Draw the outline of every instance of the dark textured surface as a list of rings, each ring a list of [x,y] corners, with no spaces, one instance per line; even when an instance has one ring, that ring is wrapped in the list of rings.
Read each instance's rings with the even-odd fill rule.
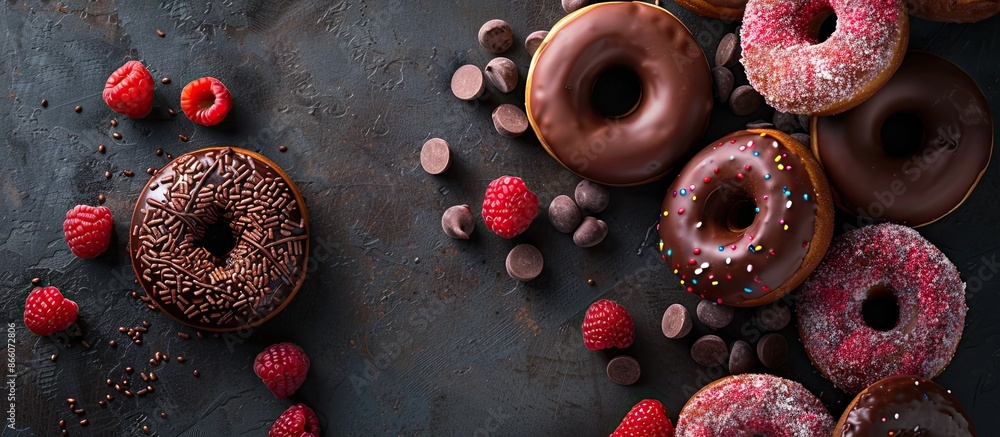
[[[726,371],[696,367],[689,357],[690,344],[709,330],[700,324],[683,340],[665,340],[658,327],[663,310],[680,301],[693,311],[698,299],[683,293],[646,238],[671,178],[641,187],[612,189],[610,207],[598,215],[610,225],[609,237],[595,248],[581,249],[542,218],[515,241],[502,240],[479,226],[470,241],[453,241],[441,232],[440,215],[451,204],[478,204],[489,180],[508,173],[523,177],[545,205],[558,194],[571,194],[578,180],[548,157],[531,135],[506,140],[495,132],[489,117],[497,103],[518,103],[524,89],[472,103],[458,101],[449,91],[451,73],[465,62],[483,66],[492,57],[478,46],[477,31],[486,20],[500,17],[512,25],[516,43],[507,54],[525,76],[529,59],[520,42],[529,32],[550,27],[563,13],[558,1],[292,1],[146,2],[4,0],[0,8],[0,129],[4,134],[0,181],[1,324],[14,323],[17,433],[5,428],[3,434],[54,435],[64,418],[71,435],[140,435],[144,423],[159,435],[263,435],[273,419],[296,401],[315,408],[328,435],[607,435],[635,402],[649,396],[663,401],[673,419],[690,394]],[[128,296],[137,287],[125,253],[126,222],[149,168],[166,164],[157,147],[175,155],[219,143],[256,149],[283,166],[303,190],[313,220],[312,256],[305,288],[283,313],[257,330],[185,341],[176,335],[181,326]],[[967,329],[951,366],[936,380],[965,404],[981,436],[1000,435],[1000,321],[994,314],[1000,302],[1000,235],[994,229],[1000,217],[1000,174],[994,161],[975,193],[954,213],[920,232],[952,258],[969,285]],[[910,46],[942,54],[966,69],[984,89],[994,109],[1000,106],[999,17],[974,25],[947,25],[914,20]],[[578,327],[588,304],[601,296],[623,303],[636,321],[637,341],[628,351],[645,369],[636,386],[618,387],[605,376],[605,365],[617,352],[591,352],[582,346]],[[20,318],[32,277],[57,286],[81,305],[80,323],[89,351],[76,339],[70,349],[28,332]],[[114,116],[99,98],[106,75],[130,58],[142,60],[156,77],[170,76],[171,85],[157,84],[156,107],[149,119],[108,126]],[[112,250],[95,260],[78,260],[66,249],[61,230],[63,213],[76,203],[95,204],[102,193],[117,219]],[[314,363],[304,387],[290,399],[276,400],[252,372],[252,359],[266,344],[293,340],[305,349]],[[227,122],[209,129],[167,115],[185,83],[208,74],[227,83],[237,103]],[[809,365],[792,325],[783,330],[790,340],[789,362],[773,373],[803,382],[837,417],[848,400]],[[125,379],[125,365],[144,371],[156,350],[188,359],[159,365],[156,392],[137,399],[119,395],[106,409],[96,403],[112,390],[103,381]],[[534,243],[547,259],[540,278],[524,285],[506,276],[504,257],[516,243]],[[419,166],[419,147],[433,136],[452,144],[454,166],[441,177],[428,176]],[[736,25],[700,19],[667,1],[708,52]],[[766,107],[738,120],[718,104],[704,144],[756,119],[771,119]],[[721,337],[755,343],[763,331],[750,323],[754,310],[739,310]],[[137,325],[144,319],[153,323],[141,346],[132,345],[116,327]],[[86,410],[87,428],[64,405],[71,396]]]

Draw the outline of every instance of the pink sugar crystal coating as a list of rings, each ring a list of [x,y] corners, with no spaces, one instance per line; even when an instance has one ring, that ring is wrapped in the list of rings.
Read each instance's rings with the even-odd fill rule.
[[[751,85],[764,96],[769,105],[783,112],[797,114],[814,114],[856,98],[877,81],[884,70],[892,68],[893,53],[902,48],[907,28],[899,24],[902,15],[906,14],[901,0],[750,0],[746,7],[741,35],[742,61]],[[825,41],[818,44],[815,33],[817,17],[832,10],[837,14],[837,30]]]
[[[679,417],[676,428],[676,437],[752,437],[762,435],[770,437],[829,437],[833,429],[834,421],[819,399],[797,382],[766,374],[744,374],[726,378],[713,387],[700,391],[686,404]]]
[[[948,365],[961,337],[966,316],[965,287],[956,268],[941,251],[911,228],[893,224],[880,224],[855,230],[835,239],[821,264],[797,292],[797,315],[802,341],[813,363],[839,388],[850,393],[856,393],[883,378],[901,374],[910,374],[932,379]],[[874,329],[865,324],[861,310],[870,288],[881,284],[893,291],[899,306],[899,321],[895,328],[885,332]]]

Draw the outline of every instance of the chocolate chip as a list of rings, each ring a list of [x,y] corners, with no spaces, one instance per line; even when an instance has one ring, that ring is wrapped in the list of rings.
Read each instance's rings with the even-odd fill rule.
[[[755,120],[757,121],[750,122],[746,124],[746,129],[772,129],[775,127],[772,123],[761,120]]]
[[[788,343],[783,335],[775,333],[764,335],[757,344],[757,354],[761,363],[770,368],[777,368],[782,366],[786,361],[788,354]]]
[[[562,0],[562,7],[567,13],[571,13],[588,5],[591,3],[591,0]]]
[[[483,24],[479,31],[478,36],[481,46],[488,51],[497,54],[502,53],[509,49],[513,44],[513,33],[511,28],[504,20],[494,19]]]
[[[451,157],[449,145],[446,141],[440,138],[431,138],[423,144],[420,155],[420,162],[423,169],[428,173],[432,175],[437,175],[446,171],[451,165]]]
[[[582,216],[576,203],[567,195],[561,195],[553,199],[548,208],[548,217],[551,223],[556,230],[563,233],[572,233],[577,229],[581,222]]]
[[[778,111],[776,111],[773,117],[773,121],[777,129],[788,134],[792,134],[798,130],[798,121],[796,116]]]
[[[625,386],[634,384],[639,379],[641,372],[640,366],[637,360],[631,356],[624,355],[613,358],[608,364],[606,370],[609,378],[616,384]]]
[[[509,253],[506,259],[506,268],[509,275],[513,278],[523,282],[529,281],[536,278],[542,271],[544,265],[544,261],[541,252],[535,247],[529,244],[520,244],[512,249]]]
[[[734,314],[733,308],[729,306],[718,304],[708,300],[702,300],[698,305],[696,311],[697,316],[700,321],[711,329],[720,329],[725,327],[732,321]]]
[[[691,331],[693,323],[690,314],[685,306],[679,303],[675,303],[668,307],[664,313],[661,323],[661,329],[665,337],[672,339],[678,339],[684,337]]]
[[[811,148],[811,139],[810,135],[802,133],[796,133],[789,135],[793,138],[799,142],[807,148]]]
[[[710,367],[722,365],[726,360],[729,353],[728,349],[724,341],[720,337],[713,335],[707,335],[700,338],[692,345],[691,354],[694,361],[701,366]]]
[[[475,226],[475,220],[470,208],[468,205],[457,205],[449,208],[443,213],[441,223],[445,234],[454,239],[468,239]]]
[[[711,70],[713,79],[714,87],[717,99],[721,104],[727,101],[732,93],[734,87],[735,79],[733,73],[728,68],[721,66],[717,66]]]
[[[164,84],[169,84],[171,83],[171,79],[168,77],[164,77],[161,79],[161,83]]]
[[[98,148],[98,152],[103,154],[104,153],[106,152],[106,148],[104,144],[99,144]]]
[[[158,36],[162,38],[166,36],[165,32],[160,29],[156,29],[156,33]]]
[[[748,85],[743,85],[734,90],[729,99],[730,108],[735,115],[740,116],[745,116],[750,114],[757,110],[763,103],[763,97],[754,89]]]
[[[525,48],[528,53],[533,56],[547,35],[549,31],[541,30],[529,34],[525,41]]]
[[[462,100],[468,101],[475,100],[482,96],[485,89],[485,80],[482,71],[475,65],[468,64],[461,67],[454,73],[451,82],[451,90],[456,97]]]
[[[806,115],[797,115],[798,122],[804,131],[808,133],[811,132],[811,120],[810,116]]]
[[[492,118],[497,132],[506,137],[512,138],[522,135],[527,129],[529,124],[526,113],[516,106],[511,104],[502,104],[493,111]]]
[[[514,62],[507,58],[502,57],[498,57],[491,60],[484,69],[485,78],[498,90],[502,93],[508,93],[514,90],[518,83],[518,73],[517,68]]]
[[[782,329],[788,325],[791,319],[791,312],[789,306],[780,300],[757,308],[756,320],[759,327],[767,331],[777,331]]]
[[[729,358],[729,370],[730,374],[735,375],[745,373],[749,371],[752,368],[756,361],[753,350],[749,344],[741,340],[737,340],[732,347]]]
[[[740,48],[737,37],[734,33],[729,33],[724,36],[718,45],[715,57],[716,66],[732,67],[736,65],[740,58]]]
[[[573,241],[577,246],[586,248],[595,246],[601,242],[607,236],[608,230],[607,224],[603,221],[592,217],[585,217],[582,222],[573,235]]]
[[[48,103],[47,99],[42,99],[41,102],[41,106],[43,107],[47,107],[48,105]]]
[[[76,106],[75,105],[74,111],[78,113],[82,112],[82,106],[78,106],[80,105]]]
[[[588,180],[583,180],[577,184],[574,195],[577,205],[584,210],[596,213],[602,212],[607,206],[609,202],[609,192],[605,187]]]

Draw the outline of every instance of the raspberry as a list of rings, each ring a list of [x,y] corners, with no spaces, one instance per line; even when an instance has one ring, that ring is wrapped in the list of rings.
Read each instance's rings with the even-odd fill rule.
[[[103,94],[103,99],[112,110],[131,118],[144,118],[151,112],[153,100],[154,82],[150,72],[138,61],[129,61],[112,73],[107,80]]]
[[[634,341],[635,331],[633,321],[624,307],[610,300],[602,299],[592,304],[587,310],[582,326],[582,332],[585,346],[591,350],[597,350],[615,347],[623,349],[629,347]]]
[[[229,91],[223,83],[214,77],[202,77],[187,84],[183,89],[181,95],[181,108],[187,117],[195,123],[206,126],[213,126],[223,121],[232,108],[233,104]]]
[[[321,431],[319,421],[314,411],[307,406],[300,403],[290,407],[277,418],[269,430],[268,437],[318,437]]]
[[[666,410],[659,401],[651,399],[645,399],[636,404],[627,414],[618,427],[610,437],[674,437],[674,430],[672,425],[666,414]]]
[[[262,380],[277,398],[284,398],[292,395],[301,386],[305,379],[310,365],[310,361],[301,348],[293,343],[286,342],[272,345],[268,347],[257,356],[254,363],[254,371]]]
[[[25,302],[24,321],[29,330],[39,335],[45,336],[50,335],[68,328],[76,319],[78,314],[78,305],[70,299],[65,298],[56,287],[49,286],[34,289],[30,292]]]
[[[109,246],[112,231],[113,219],[110,209],[106,207],[93,207],[86,205],[77,205],[66,213],[66,217],[63,226],[65,236],[70,249],[75,255],[81,258],[93,258],[104,252]]]
[[[503,176],[489,183],[483,203],[482,215],[487,227],[496,234],[504,238],[512,238],[526,230],[537,215],[539,208],[539,203],[536,195],[529,190],[521,178],[510,176]]]

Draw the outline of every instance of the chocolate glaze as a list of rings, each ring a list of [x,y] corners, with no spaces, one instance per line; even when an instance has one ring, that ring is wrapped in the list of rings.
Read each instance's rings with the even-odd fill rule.
[[[680,5],[696,13],[706,17],[727,20],[738,20],[742,16],[747,0],[674,0]]]
[[[893,78],[869,100],[854,109],[835,116],[816,118],[813,122],[813,150],[825,169],[831,185],[837,193],[839,205],[849,213],[866,218],[919,226],[935,221],[957,208],[971,192],[988,165],[993,147],[993,119],[986,98],[974,80],[953,64],[937,56],[921,52],[910,52]],[[881,130],[887,118],[896,113],[912,113],[923,123],[923,139],[917,152],[911,156],[894,157],[887,154],[882,147]]]
[[[534,57],[527,81],[526,104],[531,124],[546,150],[565,167],[582,177],[610,185],[634,185],[660,178],[668,172],[700,138],[707,124],[712,107],[712,83],[708,63],[702,50],[684,24],[662,8],[641,2],[611,2],[593,5],[566,16],[550,32]],[[607,119],[592,108],[591,91],[601,73],[613,67],[625,67],[635,72],[641,83],[641,98],[636,108],[626,116]]]
[[[971,419],[959,401],[946,390],[936,383],[916,376],[902,375],[887,378],[877,382],[856,397],[852,403],[852,407],[838,425],[836,436],[853,437],[880,436],[916,436],[933,437],[938,436],[959,437],[976,435]]]
[[[799,269],[816,267],[803,264],[815,238],[824,252],[830,238],[831,229],[821,229],[817,215],[831,216],[832,202],[827,187],[816,187],[801,157],[812,159],[807,150],[777,131],[757,130],[737,132],[724,137],[699,153],[686,165],[672,185],[663,203],[659,231],[662,255],[688,292],[695,293],[703,298],[730,305],[739,305],[762,298],[782,287],[782,293],[799,284],[789,284],[793,277],[806,278]],[[734,229],[730,212],[740,205],[749,210],[753,222],[744,230]],[[794,152],[778,138],[788,138],[799,151]]]
[[[179,156],[155,174],[141,193],[134,211],[130,228],[129,250],[136,275],[147,295],[160,310],[184,324],[209,331],[231,331],[262,323],[276,314],[291,301],[305,278],[309,246],[308,217],[304,202],[293,181],[275,164],[259,154],[246,150],[226,147],[204,149]],[[235,245],[224,257],[214,256],[202,241],[212,238],[212,224],[226,220]]]

